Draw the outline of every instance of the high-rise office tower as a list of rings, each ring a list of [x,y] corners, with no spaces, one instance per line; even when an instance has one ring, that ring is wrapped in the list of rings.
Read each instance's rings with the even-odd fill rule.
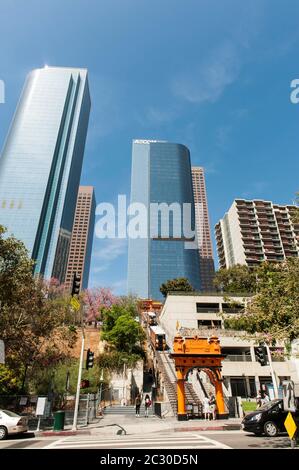
[[[81,289],[86,289],[88,286],[88,282],[94,229],[95,213],[96,204],[94,192],[94,188],[91,186],[80,186],[78,194],[75,215],[68,261],[65,282],[67,288],[70,289],[72,285],[73,275],[75,273],[81,277]]]
[[[35,274],[43,274],[45,278],[55,277],[63,283],[64,280],[80,178],[90,110],[90,97],[86,69],[51,67],[46,67],[32,71],[28,76],[10,128],[0,161],[0,220],[14,236],[23,241],[31,257],[36,261]]]
[[[278,262],[292,256],[299,256],[299,224],[295,223],[293,215],[296,208],[293,206],[284,206],[275,204],[270,201],[258,200],[250,200],[236,199],[229,210],[221,220],[215,226],[218,255],[220,268],[228,268],[238,264],[253,266],[257,265],[263,261],[269,261]]]
[[[190,228],[195,231],[195,219],[190,158],[189,150],[183,145],[161,141],[147,140],[134,140],[133,145],[131,183],[131,204],[136,203],[145,207],[145,214],[149,222],[144,236],[139,238],[129,237],[128,264],[128,292],[136,294],[141,298],[163,299],[160,289],[161,284],[168,280],[180,277],[186,277],[195,290],[200,290],[199,269],[199,260],[197,246],[194,242],[191,250],[188,241],[192,240],[191,230],[189,235],[183,228],[183,204],[190,208]]]
[[[215,272],[211,237],[210,228],[208,208],[206,189],[204,171],[203,167],[192,167],[192,179],[195,207],[195,216],[197,237],[199,250],[200,264],[200,276],[201,290],[206,291],[214,291],[213,280]]]

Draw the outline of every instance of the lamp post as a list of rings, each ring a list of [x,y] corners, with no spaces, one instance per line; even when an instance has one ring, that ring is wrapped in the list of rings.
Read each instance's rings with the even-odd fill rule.
[[[100,383],[99,398],[98,409],[99,407],[101,411],[102,392],[102,390],[104,378],[103,373],[103,369],[102,368],[100,379]]]
[[[126,406],[126,392],[125,394],[126,390],[125,380],[126,376],[126,366],[127,360],[124,360],[123,369],[123,406]]]
[[[278,397],[278,387],[275,373],[273,368],[271,352],[269,347],[268,344],[265,344],[265,345],[267,352],[269,364],[272,381],[273,385],[274,397],[276,400]]]
[[[72,430],[77,430],[77,423],[79,404],[81,383],[82,371],[84,356],[84,350],[85,336],[84,327],[83,314],[83,310],[82,305],[80,305],[81,323],[81,330],[82,334],[81,345],[81,349],[78,374],[77,386],[75,403],[74,416],[73,421]]]

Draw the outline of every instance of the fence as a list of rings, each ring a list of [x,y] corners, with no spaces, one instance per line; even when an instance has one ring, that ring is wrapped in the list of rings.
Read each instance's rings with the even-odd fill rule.
[[[0,395],[0,408],[9,410],[23,416],[27,416],[28,418],[29,429],[32,430],[37,428],[38,419],[36,416],[36,411],[38,396],[23,395],[9,396]],[[98,396],[95,394],[80,395],[77,425],[81,426],[85,426],[95,420],[97,416],[99,407]],[[64,401],[64,405],[62,408],[65,412],[65,425],[68,426],[73,424],[74,411],[75,405],[75,397],[70,396]],[[47,429],[53,427],[54,419],[53,411],[55,411],[53,404],[54,400],[50,401],[49,414],[41,418],[40,425],[40,429]]]

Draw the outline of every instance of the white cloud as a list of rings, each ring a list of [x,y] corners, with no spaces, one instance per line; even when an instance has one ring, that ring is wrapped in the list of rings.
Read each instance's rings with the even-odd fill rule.
[[[245,198],[249,198],[256,199],[259,197],[263,196],[264,191],[268,188],[269,184],[269,182],[261,180],[262,181],[258,181],[251,183],[250,189],[246,190],[240,195]]]
[[[192,103],[216,102],[227,87],[235,81],[238,77],[240,69],[240,61],[237,49],[234,44],[227,42],[214,50],[209,57],[204,60],[187,75],[181,75],[174,79],[172,83],[172,90],[175,95],[184,99]]]
[[[146,118],[150,123],[154,123],[161,124],[171,122],[179,115],[176,111],[172,110],[161,109],[154,107],[150,106],[146,112]]]
[[[111,286],[111,288],[115,295],[116,294],[121,295],[126,293],[127,289],[127,279],[123,279],[112,283]]]
[[[101,260],[105,264],[109,264],[120,256],[126,253],[127,249],[127,240],[120,238],[114,238],[116,239],[104,240],[98,240],[98,243],[102,246],[94,251],[93,256],[97,261],[101,262]]]

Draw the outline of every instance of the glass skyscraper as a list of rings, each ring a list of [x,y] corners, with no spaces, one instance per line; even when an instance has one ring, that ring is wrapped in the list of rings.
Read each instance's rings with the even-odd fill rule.
[[[23,241],[31,257],[36,260],[35,273],[43,274],[45,278],[56,277],[63,283],[66,268],[84,152],[90,109],[90,97],[86,69],[51,67],[46,67],[34,70],[28,75],[0,160],[0,222],[17,238]]]
[[[178,235],[173,229],[175,221],[182,228],[182,217],[178,222],[176,212],[169,211],[170,216],[166,218],[165,213],[160,212],[156,224],[156,228],[152,233],[153,221],[149,208],[153,204],[161,204],[165,203],[169,206],[174,203],[178,203],[182,209],[181,214],[183,216],[183,204],[189,204],[191,208],[191,228],[195,230],[195,217],[190,158],[189,150],[183,145],[161,141],[145,140],[134,140],[132,156],[131,193],[131,204],[140,203],[146,207],[149,222],[147,230],[147,237],[139,238],[129,238],[128,263],[128,292],[137,295],[142,298],[151,298],[157,300],[163,299],[160,289],[161,284],[170,279],[181,277],[187,278],[196,291],[200,289],[199,260],[196,242],[193,249],[187,248],[189,238],[185,237],[182,229]],[[169,228],[169,235],[165,236],[162,231],[166,224]]]

